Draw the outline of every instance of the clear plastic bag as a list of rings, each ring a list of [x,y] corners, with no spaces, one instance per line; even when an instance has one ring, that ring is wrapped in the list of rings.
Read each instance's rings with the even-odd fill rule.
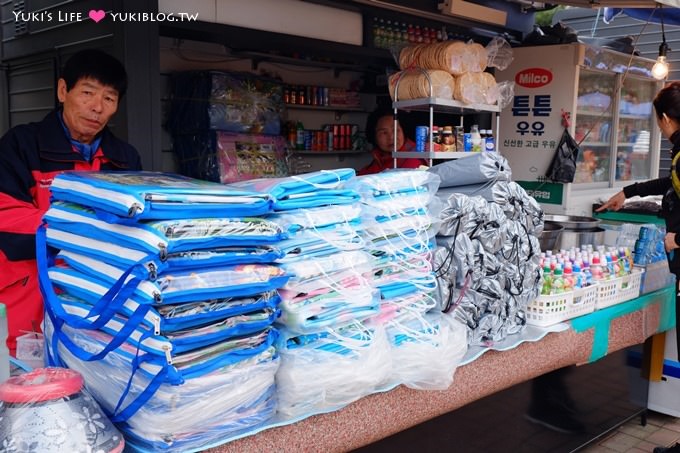
[[[149,451],[176,451],[199,450],[227,440],[264,424],[271,420],[276,409],[274,377],[279,365],[279,360],[274,348],[269,347],[261,353],[215,370],[186,379],[179,384],[162,383],[150,399],[121,426],[129,444]],[[87,388],[104,409],[110,413],[116,412],[118,402],[130,382],[130,389],[121,407],[125,407],[137,398],[150,384],[153,376],[143,372],[132,373],[131,360],[135,357],[118,348],[100,361],[86,362],[79,359],[63,344],[59,344],[59,356],[69,367],[81,373],[85,379]],[[102,343],[85,331],[65,327],[64,332],[80,347],[85,349],[102,348]],[[52,334],[52,323],[46,318],[46,333],[48,340]]]
[[[159,274],[154,281],[140,280],[130,296],[140,304],[193,302],[218,297],[250,296],[283,286],[289,278],[280,267],[264,264],[242,264],[232,266],[209,268],[203,270],[182,271]],[[133,277],[129,275],[124,277],[124,271],[85,257],[68,254],[70,262],[77,267],[72,267],[62,264],[49,268],[48,274],[53,283],[63,289],[86,295],[80,297],[87,300],[95,300],[105,295],[122,277],[129,285],[134,285]],[[123,292],[108,295],[110,299]]]
[[[145,172],[91,172],[65,172],[56,176],[50,188],[54,199],[80,204],[96,210],[100,218],[111,223],[123,223],[132,219],[179,219],[209,217],[226,217],[255,216],[270,212],[272,201],[268,196],[244,190],[229,189],[223,185],[167,173]]]
[[[330,170],[324,170],[281,178],[268,178],[254,179],[235,183],[225,186],[232,189],[258,193],[273,198],[273,209],[276,211],[323,206],[331,204],[352,204],[359,201],[358,194],[352,190],[344,188],[346,182],[352,179],[355,175],[355,170],[350,168],[342,168]]]
[[[502,71],[506,69],[510,65],[514,58],[512,48],[508,41],[499,36],[494,36],[486,47],[488,57],[487,61],[487,65]]]
[[[289,419],[321,412],[326,412],[339,409],[352,402],[384,387],[389,378],[392,366],[389,344],[383,328],[368,329],[360,324],[356,323],[343,329],[336,330],[328,329],[311,336],[301,336],[283,331],[280,344],[281,366],[276,376],[278,395],[278,414],[283,419]]]
[[[377,174],[360,176],[352,179],[344,186],[356,190],[360,195],[363,203],[373,198],[388,194],[409,193],[414,191],[419,192],[418,189],[423,188],[429,193],[435,193],[439,187],[440,181],[438,176],[431,173],[418,170],[389,170]]]
[[[370,287],[365,279],[359,275],[351,275],[345,280],[337,281],[334,287],[323,287],[303,293],[284,289],[280,290],[282,301],[280,306],[282,313],[277,323],[285,325],[289,330],[300,333],[312,333],[328,327],[341,327],[355,321],[367,318],[379,312],[379,295],[378,291]]]
[[[317,229],[327,227],[336,224],[342,224],[349,223],[360,218],[361,212],[361,207],[359,203],[344,205],[333,205],[287,211],[278,213],[267,218],[274,222],[286,231],[292,234],[304,229]]]
[[[455,370],[467,351],[467,340],[465,327],[450,316],[439,313],[431,313],[424,316],[417,316],[412,314],[400,317],[386,324],[386,331],[391,343],[392,365],[392,378],[395,382],[420,390],[446,390],[453,383]]]

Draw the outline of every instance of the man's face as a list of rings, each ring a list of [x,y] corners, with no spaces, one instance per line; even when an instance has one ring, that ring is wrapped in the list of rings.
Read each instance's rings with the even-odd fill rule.
[[[63,119],[73,139],[88,144],[92,142],[94,138],[106,125],[118,108],[118,92],[110,86],[104,85],[92,78],[84,78],[77,81],[71,90],[67,91],[65,79],[58,79],[58,99],[63,105]]]
[[[393,152],[394,136],[394,118],[388,115],[389,116],[384,116],[379,119],[376,125],[376,146],[381,150],[385,152]],[[404,135],[401,126],[397,123],[397,139],[396,150],[400,150],[404,143]]]

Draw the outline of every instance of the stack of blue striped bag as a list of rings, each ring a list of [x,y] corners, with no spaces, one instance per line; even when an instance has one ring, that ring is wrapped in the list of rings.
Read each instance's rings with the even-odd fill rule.
[[[282,360],[277,375],[278,409],[280,419],[288,420],[315,413],[336,409],[375,391],[384,384],[390,374],[390,355],[384,332],[366,327],[362,321],[379,313],[380,304],[377,292],[363,275],[372,269],[372,257],[363,250],[364,242],[360,234],[362,209],[358,192],[342,187],[356,175],[351,168],[308,173],[287,178],[254,180],[231,184],[232,188],[259,192],[272,197],[275,214],[266,217],[280,226],[291,237],[279,244],[285,256],[277,261],[291,278],[281,291],[281,335],[278,345]]]
[[[431,173],[414,170],[395,170],[356,178],[346,186],[355,190],[361,195],[363,209],[361,234],[365,241],[365,248],[373,257],[372,269],[366,275],[381,295],[381,312],[371,320],[374,325],[383,325],[387,332],[392,360],[391,384],[402,384],[419,389],[446,389],[452,384],[454,371],[466,350],[464,331],[449,317],[442,316],[441,308],[435,298],[437,284],[432,264],[433,239],[438,228],[439,203],[435,196],[439,183],[439,177]]]
[[[289,276],[272,262],[285,256],[276,245],[288,235],[275,223],[262,217],[271,212],[272,200],[260,194],[170,174],[143,172],[75,172],[58,175],[52,186],[53,202],[38,233],[38,263],[46,313],[44,326],[49,364],[73,368],[84,375],[86,386],[125,435],[128,444],[141,450],[196,451],[270,422],[276,411],[275,374],[281,362],[274,346],[278,335],[273,323],[279,315],[280,298],[277,289],[285,285]]]

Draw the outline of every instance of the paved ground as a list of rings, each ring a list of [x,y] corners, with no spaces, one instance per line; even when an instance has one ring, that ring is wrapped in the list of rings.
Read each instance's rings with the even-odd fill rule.
[[[660,413],[648,411],[646,426],[641,426],[640,417],[636,417],[620,427],[613,432],[599,440],[596,445],[591,445],[579,451],[586,453],[651,453],[656,446],[669,446],[680,441],[680,419]]]

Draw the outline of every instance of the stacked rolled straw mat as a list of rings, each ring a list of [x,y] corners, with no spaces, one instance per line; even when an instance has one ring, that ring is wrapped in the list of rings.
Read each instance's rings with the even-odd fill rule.
[[[454,79],[452,75],[447,72],[442,70],[423,69],[421,70],[415,70],[398,72],[390,76],[388,85],[391,98],[394,100],[403,100],[433,97],[451,99],[454,93]],[[398,97],[394,95],[398,87]],[[432,94],[430,94],[430,81],[432,88]]]
[[[399,65],[402,70],[415,67],[444,70],[456,76],[469,72],[481,72],[486,69],[488,56],[485,48],[480,44],[472,42],[468,43],[460,41],[444,41],[439,43],[429,44],[420,44],[403,48],[399,55]]]

